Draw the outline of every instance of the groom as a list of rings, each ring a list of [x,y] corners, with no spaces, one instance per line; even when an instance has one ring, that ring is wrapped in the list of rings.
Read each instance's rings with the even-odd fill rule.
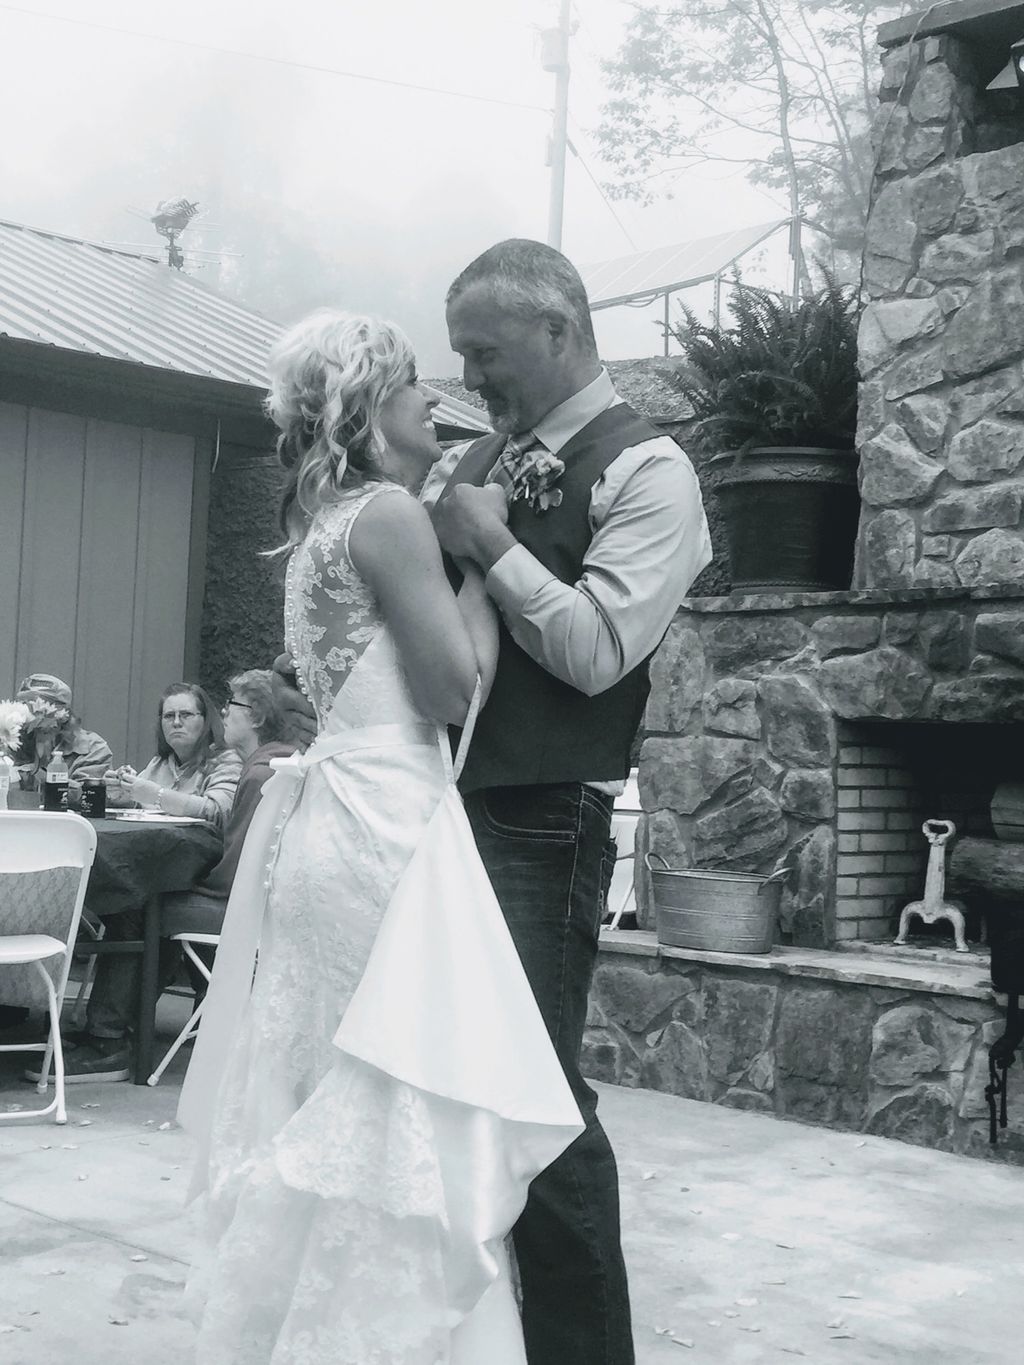
[[[689,586],[712,556],[698,482],[684,453],[619,399],[598,357],[585,288],[566,257],[538,242],[510,239],[487,250],[457,277],[446,298],[451,347],[463,358],[465,387],[485,400],[496,434],[449,452],[423,489],[443,549],[480,565],[502,621],[495,683],[477,724],[461,784],[476,840],[553,1041],[587,1125],[585,1132],[534,1184],[513,1236],[523,1291],[524,1332],[530,1365],[630,1365],[634,1358],[627,1283],[620,1242],[617,1174],[614,1156],[596,1114],[596,1096],[580,1074],[579,1061],[610,857],[610,822],[614,795],[621,791],[648,690],[648,662]],[[505,485],[510,497],[507,526],[481,488],[494,480]]]

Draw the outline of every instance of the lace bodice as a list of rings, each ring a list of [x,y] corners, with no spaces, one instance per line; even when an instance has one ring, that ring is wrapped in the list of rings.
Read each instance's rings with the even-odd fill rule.
[[[314,707],[321,733],[334,729],[404,720],[416,714],[373,592],[352,564],[348,547],[352,527],[360,511],[377,496],[409,495],[403,487],[387,483],[372,483],[354,491],[317,512],[304,541],[294,551],[289,562],[285,598],[285,644],[295,663],[300,685]],[[334,705],[343,687],[346,695],[343,711]],[[348,687],[361,660],[358,683]]]

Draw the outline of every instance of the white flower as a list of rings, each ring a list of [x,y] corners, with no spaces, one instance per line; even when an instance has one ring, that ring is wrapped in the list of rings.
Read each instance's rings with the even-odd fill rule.
[[[22,702],[9,700],[0,702],[0,753],[7,751],[14,752],[19,745],[22,728],[31,717],[31,712],[28,706]]]

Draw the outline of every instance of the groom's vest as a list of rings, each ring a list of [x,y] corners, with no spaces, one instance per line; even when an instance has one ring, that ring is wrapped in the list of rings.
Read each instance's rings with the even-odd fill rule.
[[[465,792],[485,787],[580,781],[620,780],[628,774],[630,749],[649,692],[648,657],[607,690],[592,698],[553,676],[515,643],[502,621],[497,669],[490,695],[478,719],[460,785]],[[508,526],[514,536],[550,571],[568,585],[578,583],[593,534],[588,519],[592,489],[604,470],[626,449],[656,437],[659,432],[625,404],[614,405],[596,417],[558,452],[566,467],[558,483],[563,495],[560,506],[537,513],[525,499],[511,503]],[[441,495],[459,483],[483,484],[507,438],[497,435],[481,438],[468,449]]]

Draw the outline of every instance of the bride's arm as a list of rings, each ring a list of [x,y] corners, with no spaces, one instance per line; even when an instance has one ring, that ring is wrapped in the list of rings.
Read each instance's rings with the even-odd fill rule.
[[[498,656],[498,617],[496,608],[485,588],[485,576],[475,564],[468,561],[458,563],[464,576],[457,602],[473,644],[481,686],[481,704],[486,700],[493,682]]]
[[[479,674],[483,672],[497,643],[489,644],[495,622],[484,614],[475,583],[468,579],[458,603],[445,575],[440,550],[428,514],[413,498],[396,495],[373,497],[358,514],[351,528],[348,549],[353,565],[373,590],[396,643],[417,708],[440,724],[461,725],[465,720]]]

